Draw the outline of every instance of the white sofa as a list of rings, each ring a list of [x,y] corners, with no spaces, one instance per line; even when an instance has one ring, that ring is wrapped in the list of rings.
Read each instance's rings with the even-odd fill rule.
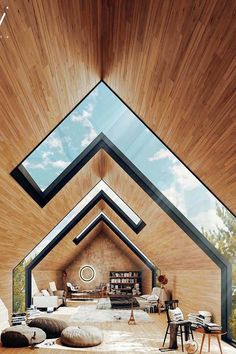
[[[60,306],[64,304],[64,290],[57,290],[55,282],[51,282],[50,281],[48,290],[44,289],[42,290],[38,293],[34,294],[33,299],[33,305],[37,307],[38,308],[46,308],[50,307],[54,309],[56,309]]]
[[[45,308],[52,307],[55,309],[62,305],[64,301],[62,297],[51,295],[47,296],[36,295],[34,296],[33,297],[33,305],[37,307],[38,308]]]

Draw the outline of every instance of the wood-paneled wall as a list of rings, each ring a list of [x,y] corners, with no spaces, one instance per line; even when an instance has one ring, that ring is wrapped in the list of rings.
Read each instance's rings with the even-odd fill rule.
[[[103,45],[102,64],[103,78],[117,93],[146,123],[231,210],[236,211],[236,200],[235,196],[236,184],[236,146],[235,142],[236,130],[235,120],[236,110],[235,102],[236,96],[236,67],[235,63],[236,53],[235,41],[236,27],[235,18],[236,2],[232,0],[201,1],[141,0],[126,1],[122,0],[103,0],[102,4],[103,32]]]
[[[169,281],[167,289],[173,292],[173,296],[178,298],[186,315],[190,312],[201,310],[201,309],[211,311],[217,321],[220,321],[221,305],[221,274],[220,270],[216,265],[167,215],[116,163],[105,153],[103,153],[104,167],[104,180],[133,208],[144,221],[146,225],[138,235],[131,231],[123,221],[104,203],[102,205],[103,210],[108,217],[110,217],[138,248],[142,250],[162,272],[167,275]]]
[[[62,271],[52,270],[49,269],[45,271],[35,270],[32,273],[32,296],[37,293],[41,291],[43,289],[48,289],[49,287],[49,282],[55,282],[58,290],[64,290],[64,286],[62,276]]]
[[[186,318],[189,313],[194,312],[198,312],[199,310],[212,312],[213,316],[213,321],[217,323],[221,323],[221,274],[220,269],[214,271],[207,269],[202,270],[197,269],[197,264],[195,270],[182,269],[174,270],[167,269],[162,272],[167,275],[169,282],[165,288],[171,290],[173,299],[180,299],[180,306]]]
[[[14,267],[58,222],[100,178],[99,167],[95,160],[91,163],[80,173],[42,210],[19,186],[9,174],[12,170],[87,93],[99,80],[101,64],[100,46],[99,41],[100,36],[99,1],[94,0],[82,1],[73,0],[69,2],[58,0],[53,1],[41,0],[36,1],[18,0],[8,0],[9,11],[0,30],[2,36],[0,40],[0,69],[1,75],[0,102],[0,150],[1,154],[0,171],[0,249],[1,256],[0,266],[4,275],[1,279],[0,286],[0,295],[10,312],[12,311],[12,271]]]
[[[110,283],[109,275],[110,271],[119,270],[117,271],[141,270],[145,268],[137,258],[126,246],[125,250],[121,249],[117,244],[117,239],[115,242],[116,235],[113,234],[111,238],[105,233],[103,232],[96,235],[92,242],[83,249],[83,252],[79,253],[70,265],[66,268],[68,281],[78,284],[80,289],[89,289],[93,290],[101,283]],[[94,267],[96,274],[95,278],[90,282],[83,282],[79,276],[79,269],[85,264],[88,264]],[[149,274],[152,271],[148,270],[144,276],[145,279],[143,291],[150,291],[151,285],[150,280],[151,278]],[[149,279],[149,285],[148,282],[148,277]]]

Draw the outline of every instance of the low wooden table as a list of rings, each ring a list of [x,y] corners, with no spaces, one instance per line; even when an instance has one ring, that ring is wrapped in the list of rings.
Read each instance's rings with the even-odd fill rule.
[[[219,331],[209,332],[205,331],[205,329],[200,327],[195,330],[196,332],[204,334],[203,335],[200,350],[200,354],[202,353],[203,346],[206,334],[207,336],[208,334],[208,352],[210,352],[210,349],[211,337],[216,337],[216,339],[217,339],[220,351],[221,354],[223,354],[221,345],[220,340],[221,342],[221,335],[227,334],[226,333],[226,332],[221,330]]]

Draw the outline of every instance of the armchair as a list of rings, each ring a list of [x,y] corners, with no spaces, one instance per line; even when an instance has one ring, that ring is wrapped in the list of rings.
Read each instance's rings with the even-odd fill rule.
[[[62,297],[62,299],[65,293],[65,291],[63,290],[58,290],[56,286],[56,283],[54,282],[49,282],[49,288],[53,294],[55,296]]]
[[[79,292],[79,287],[74,285],[71,284],[73,283],[68,282],[66,283],[67,287],[67,294],[70,298],[71,296],[71,295]]]

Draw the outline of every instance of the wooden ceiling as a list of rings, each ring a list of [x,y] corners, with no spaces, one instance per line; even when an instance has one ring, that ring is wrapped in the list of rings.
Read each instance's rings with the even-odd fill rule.
[[[196,269],[196,263],[199,269],[210,269],[214,270],[218,268],[210,259],[173,221],[132,179],[106,152],[101,151],[100,157],[103,162],[103,178],[108,184],[144,221],[146,225],[138,235],[103,201],[100,201],[98,205],[89,212],[70,232],[45,258],[37,267],[38,270],[44,270],[48,269],[55,270],[61,270],[66,268],[86,245],[91,242],[96,235],[102,231],[109,235],[112,235],[107,226],[97,227],[81,242],[79,246],[75,246],[72,241],[95,216],[101,211],[105,213],[154,264],[161,269],[167,269],[171,270],[182,269]],[[186,257],[186,249],[188,249],[188,257]]]
[[[208,0],[196,1],[192,0],[168,1],[156,0],[142,1],[102,0],[103,35],[102,74],[104,79],[113,89],[176,154],[232,211],[236,212],[236,199],[235,195],[236,185],[236,75],[236,23],[235,19],[236,9],[236,2],[229,0]]]
[[[12,269],[66,214],[94,185],[104,175],[111,186],[126,200],[130,201],[136,212],[151,224],[144,230],[156,235],[159,228],[161,234],[166,226],[165,243],[172,236],[181,237],[181,231],[163,214],[149,199],[145,208],[147,196],[136,192],[137,186],[132,189],[118,181],[113,164],[99,154],[91,161],[42,209],[22,190],[9,174],[12,170],[84,96],[102,77],[145,122],[232,210],[236,210],[236,201],[234,195],[236,181],[235,152],[235,95],[233,91],[235,83],[235,1],[150,1],[60,0],[48,1],[8,0],[9,12],[0,30],[0,64],[1,76],[0,99],[0,247],[1,257],[0,268],[5,270],[9,276]],[[148,253],[154,253],[152,236],[144,242],[130,231],[122,224],[133,240]],[[155,256],[155,260],[159,262],[161,258]],[[110,164],[110,168],[106,170],[106,164]]]

